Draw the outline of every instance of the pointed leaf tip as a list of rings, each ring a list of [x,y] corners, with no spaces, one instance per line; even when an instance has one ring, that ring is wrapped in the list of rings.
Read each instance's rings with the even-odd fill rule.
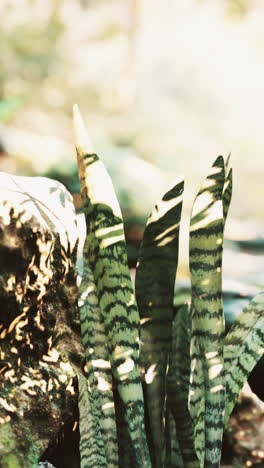
[[[224,159],[222,155],[219,155],[214,162],[212,166],[213,167],[224,167]]]
[[[230,165],[231,152],[230,151],[227,157],[226,162],[225,164],[227,170],[228,169]]]
[[[78,152],[82,153],[83,154],[89,154],[94,153],[93,145],[92,144],[84,124],[84,122],[78,106],[77,104],[74,104],[73,109],[73,124],[74,128],[75,142]]]

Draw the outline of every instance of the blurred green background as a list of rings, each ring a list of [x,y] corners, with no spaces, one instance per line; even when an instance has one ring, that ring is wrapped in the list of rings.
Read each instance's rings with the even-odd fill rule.
[[[262,241],[264,213],[263,205],[264,145],[263,119],[264,97],[264,3],[259,0],[114,0],[0,0],[0,170],[21,175],[47,174],[62,179],[73,193],[78,191],[71,119],[72,103],[79,104],[94,144],[113,177],[127,225],[127,234],[133,248],[142,234],[142,227],[150,210],[167,186],[184,174],[186,180],[184,214],[185,221],[182,229],[183,273],[187,268],[187,234],[190,211],[194,196],[214,159],[220,154],[227,156],[230,151],[234,170],[234,194],[226,233],[229,239]],[[229,274],[237,274],[237,265],[230,256]],[[248,262],[241,258],[242,269],[248,270]],[[256,258],[252,269],[256,269]]]

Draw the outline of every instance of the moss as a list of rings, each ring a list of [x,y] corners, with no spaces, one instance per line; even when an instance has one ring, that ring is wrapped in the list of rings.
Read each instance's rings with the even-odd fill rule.
[[[3,457],[11,453],[15,449],[16,445],[16,439],[15,437],[12,429],[11,424],[7,423],[8,424],[1,424],[0,427],[0,450]]]
[[[1,460],[1,467],[4,468],[22,468],[21,461],[17,456],[13,454],[8,454],[10,455],[4,456]]]

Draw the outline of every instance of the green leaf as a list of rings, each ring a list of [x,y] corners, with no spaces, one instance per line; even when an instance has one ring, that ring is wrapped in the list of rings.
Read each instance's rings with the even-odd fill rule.
[[[150,460],[146,438],[144,419],[144,408],[143,395],[139,367],[139,317],[134,295],[127,259],[123,222],[119,205],[109,176],[103,164],[94,152],[85,130],[83,122],[77,107],[74,108],[74,118],[79,174],[87,228],[87,253],[96,289],[99,305],[102,313],[113,377],[125,409],[125,417],[133,447],[137,466],[141,468],[150,466]]]
[[[100,420],[96,398],[93,391],[89,387],[89,385],[85,377],[80,373],[78,374],[79,394],[79,412],[80,434],[80,460],[81,458],[80,467],[83,468],[106,468],[107,466],[105,456],[105,450],[102,435]]]
[[[196,452],[200,462],[200,466],[209,467],[219,466],[221,455],[221,451],[224,422],[225,393],[224,380],[224,356],[223,351],[224,329],[223,301],[222,296],[222,262],[224,215],[222,200],[225,182],[225,166],[223,157],[219,156],[216,160],[209,175],[195,200],[192,212],[190,231],[190,265],[192,298],[191,302],[192,322],[191,347],[190,409],[194,423],[194,432]],[[225,209],[226,215],[229,202],[225,202]],[[230,186],[226,182],[226,187]]]
[[[85,352],[88,371],[88,377],[92,390],[98,394],[98,401],[100,416],[107,466],[118,466],[118,447],[115,410],[113,393],[112,374],[102,313],[99,307],[95,284],[88,259],[88,248],[86,239],[83,253],[84,263],[82,280],[79,289],[79,301],[78,301],[80,317],[81,331]]]
[[[223,190],[223,212],[224,224],[225,224],[229,208],[232,196],[232,168],[231,168],[228,173],[228,175],[226,178]]]
[[[165,455],[165,399],[166,389],[165,385],[168,363],[168,355],[171,345],[174,288],[178,257],[179,230],[182,206],[182,194],[184,185],[182,180],[169,190],[157,204],[148,219],[140,249],[135,281],[136,295],[140,315],[141,329],[141,347],[140,362],[144,378],[145,395],[152,440],[155,466],[163,466]]]
[[[241,390],[249,374],[255,365],[262,356],[264,352],[264,291],[253,298],[234,323],[225,339],[224,355],[225,363],[226,385],[226,395],[225,424],[227,422]]]
[[[180,449],[184,462],[184,467],[189,468],[197,468],[199,465],[194,446],[193,424],[188,406],[190,375],[190,343],[191,315],[190,307],[186,304],[179,309],[173,322],[172,341],[172,348],[170,356],[170,360],[168,376],[168,403],[174,419],[176,427],[176,431]]]

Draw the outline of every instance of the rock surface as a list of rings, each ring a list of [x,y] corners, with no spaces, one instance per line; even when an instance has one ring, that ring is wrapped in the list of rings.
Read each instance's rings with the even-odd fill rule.
[[[65,424],[71,422],[74,427],[77,401],[75,376],[77,371],[82,369],[84,360],[80,335],[77,298],[78,294],[76,264],[78,233],[76,225],[76,216],[71,196],[62,184],[46,178],[21,177],[0,173],[0,354],[0,450],[1,468],[36,467],[42,454],[57,437]]]

